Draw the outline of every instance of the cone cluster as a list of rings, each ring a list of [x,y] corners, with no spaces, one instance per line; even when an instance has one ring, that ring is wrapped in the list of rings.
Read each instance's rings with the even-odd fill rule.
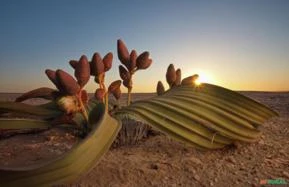
[[[117,43],[117,47],[118,57],[122,65],[119,65],[119,73],[121,78],[123,82],[123,85],[129,89],[132,89],[132,75],[138,70],[143,70],[148,68],[152,63],[152,59],[149,58],[149,52],[145,51],[139,55],[138,56],[136,50],[132,50],[129,54],[129,52],[125,44],[122,40],[118,40]]]
[[[181,69],[179,69],[175,70],[175,68],[173,64],[170,64],[167,69],[166,76],[166,80],[168,84],[170,89],[177,86],[184,85],[195,85],[195,81],[197,80],[199,76],[197,74],[187,77],[182,80],[181,71]],[[161,81],[158,81],[156,90],[158,95],[161,95],[165,93],[165,89],[164,86]]]

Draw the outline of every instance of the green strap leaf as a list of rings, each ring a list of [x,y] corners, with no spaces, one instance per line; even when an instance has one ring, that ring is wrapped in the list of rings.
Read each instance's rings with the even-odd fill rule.
[[[42,120],[24,119],[4,119],[0,118],[0,129],[46,129],[52,126],[50,124],[48,121]]]
[[[120,122],[112,118],[105,112],[105,108],[103,104],[99,104],[91,110],[89,114],[89,120],[92,125],[92,130],[88,136],[73,149],[62,156],[48,163],[15,169],[9,168],[0,168],[0,186],[8,187],[9,186],[50,186],[70,183],[70,182],[74,181],[94,167],[104,153],[106,153],[116,137],[121,127]]]
[[[39,117],[48,118],[53,118],[58,116],[63,113],[60,110],[50,109],[44,107],[26,104],[25,103],[11,102],[0,102],[0,112],[4,112],[6,113],[8,112],[25,114],[34,115]]]
[[[127,107],[125,107],[115,113],[116,117],[121,119],[124,116],[128,115],[134,118],[139,118],[154,127],[180,141],[185,142],[191,145],[203,148],[214,149],[223,147],[236,141],[254,142],[262,133],[256,128],[269,118],[279,114],[262,104],[231,90],[210,84],[201,84],[200,86],[190,85],[183,85],[174,87],[163,94],[149,99],[136,102]]]

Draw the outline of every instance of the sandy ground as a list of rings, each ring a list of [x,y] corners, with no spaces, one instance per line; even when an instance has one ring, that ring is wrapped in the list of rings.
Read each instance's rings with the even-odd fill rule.
[[[158,135],[152,136],[144,140],[137,145],[123,146],[111,149],[108,153],[106,153],[98,165],[78,181],[70,186],[138,187],[153,186],[186,186],[190,187],[197,186],[260,186],[260,180],[283,178],[289,185],[289,92],[277,93],[253,92],[241,92],[244,94],[260,102],[265,104],[278,112],[281,115],[266,122],[262,130],[263,134],[258,142],[250,144],[241,144],[236,147],[227,147],[223,149],[212,151],[204,151],[198,150],[192,147],[188,147],[163,135]],[[14,166],[27,165],[42,162],[50,159],[62,154],[73,146],[77,141],[71,132],[59,129],[54,129],[37,134],[23,135],[19,135],[0,140],[0,166]],[[11,100],[17,96],[17,94],[0,94],[0,100]],[[134,95],[136,99],[149,97],[152,95],[146,94]],[[34,104],[42,102],[41,100],[32,100]],[[287,185],[277,185],[282,187]]]

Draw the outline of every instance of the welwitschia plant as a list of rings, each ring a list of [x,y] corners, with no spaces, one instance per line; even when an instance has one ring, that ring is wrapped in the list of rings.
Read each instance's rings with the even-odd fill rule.
[[[237,141],[250,142],[256,141],[261,133],[258,127],[262,125],[266,120],[278,114],[267,107],[251,99],[229,89],[206,83],[196,84],[198,74],[182,79],[180,69],[175,70],[174,64],[170,64],[165,77],[170,88],[166,91],[161,81],[157,82],[157,96],[152,98],[131,103],[132,79],[135,72],[142,69],[147,69],[152,63],[148,51],[138,55],[134,49],[129,53],[124,43],[119,39],[117,45],[118,57],[122,64],[118,67],[121,79],[113,82],[106,89],[105,84],[105,72],[111,69],[113,57],[112,53],[108,53],[102,59],[99,53],[95,53],[90,63],[84,55],[77,61],[72,59],[69,64],[75,69],[74,78],[63,70],[46,70],[45,73],[54,84],[58,90],[43,87],[30,91],[17,98],[15,102],[0,102],[0,116],[16,116],[27,114],[30,119],[0,118],[0,129],[18,129],[31,128],[46,129],[58,124],[72,124],[80,130],[84,139],[70,151],[50,162],[29,167],[19,168],[0,167],[0,186],[43,186],[65,184],[72,182],[91,169],[108,149],[116,137],[121,127],[121,119],[128,118],[141,120],[177,140],[202,149],[218,149]],[[119,105],[108,112],[108,95],[112,94],[118,102],[121,96],[121,82],[128,90],[127,106],[119,107]],[[83,89],[92,74],[99,87],[95,90],[94,99],[89,100],[87,92]],[[51,100],[47,104],[32,106],[21,102],[32,98],[42,98]]]

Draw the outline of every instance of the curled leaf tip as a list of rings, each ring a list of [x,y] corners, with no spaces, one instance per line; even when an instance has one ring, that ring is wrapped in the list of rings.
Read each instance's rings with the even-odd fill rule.
[[[54,95],[56,91],[57,90],[45,87],[40,87],[42,88],[35,89],[25,93],[22,95],[16,98],[15,102],[20,102],[33,98],[41,98],[50,100],[54,99]]]

